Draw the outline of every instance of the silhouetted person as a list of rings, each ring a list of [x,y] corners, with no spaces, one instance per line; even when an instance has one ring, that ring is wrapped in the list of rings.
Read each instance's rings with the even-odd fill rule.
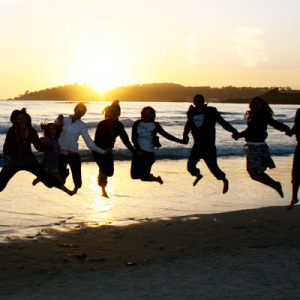
[[[228,192],[228,181],[226,178],[226,174],[218,167],[217,160],[215,140],[216,135],[216,131],[215,127],[217,122],[226,130],[233,133],[237,133],[237,130],[226,121],[222,117],[216,108],[210,107],[206,104],[204,104],[204,98],[201,94],[196,94],[193,101],[194,105],[191,105],[187,113],[187,121],[184,130],[183,139],[187,141],[190,130],[194,139],[194,144],[189,157],[187,165],[187,168],[191,175],[197,177],[193,183],[194,187],[202,177],[199,170],[196,166],[200,159],[204,160],[207,166],[216,178],[223,181],[223,193]]]
[[[85,115],[87,108],[83,103],[78,103],[74,109],[74,114],[64,118],[61,114],[56,120],[55,123],[61,126],[61,131],[59,139],[58,139],[61,151],[58,158],[58,168],[61,175],[64,180],[65,181],[69,173],[67,167],[68,164],[71,169],[74,185],[74,193],[82,186],[81,165],[81,156],[79,152],[78,145],[78,141],[80,136],[82,136],[88,148],[96,152],[103,153],[105,152],[95,145],[95,144],[89,135],[86,124],[80,119]]]
[[[56,178],[62,183],[64,182],[60,173],[58,170],[58,161],[59,149],[55,148],[50,152],[45,152],[40,162],[48,174],[55,177]],[[51,146],[58,145],[58,141],[59,131],[57,130],[57,126],[53,123],[48,123],[44,122],[40,124],[40,126],[44,133],[44,136],[40,138],[40,140],[43,144]],[[32,184],[35,185],[41,180],[37,178],[33,180]]]
[[[274,180],[264,172],[268,168],[275,168],[275,165],[270,154],[268,146],[265,141],[268,135],[267,130],[268,124],[280,131],[284,131],[287,135],[290,131],[289,127],[276,120],[272,116],[273,112],[268,103],[263,99],[259,97],[254,97],[249,104],[250,109],[245,116],[247,120],[247,129],[233,136],[236,140],[239,138],[244,137],[247,142],[247,170],[251,178],[276,190],[281,197],[284,198],[281,183]]]
[[[296,203],[298,203],[298,193],[300,182],[300,143],[299,145],[300,139],[300,108],[299,108],[296,113],[294,125],[292,129],[291,130],[291,135],[295,133],[296,137],[297,143],[294,155],[293,163],[292,176],[292,199],[289,206],[288,207],[289,210],[293,208]]]
[[[183,140],[177,138],[166,132],[158,122],[155,122],[156,114],[155,110],[152,107],[148,106],[142,109],[141,114],[141,119],[136,121],[133,125],[132,130],[132,141],[137,151],[134,155],[132,159],[131,170],[131,175],[132,179],[140,179],[143,181],[155,181],[164,184],[160,176],[154,176],[151,172],[151,168],[155,161],[155,156],[154,149],[161,146],[159,142],[157,134],[161,135],[167,139],[175,142],[183,144]]]
[[[32,154],[31,143],[38,151],[45,152],[52,152],[57,145],[46,145],[41,142],[39,138],[36,130],[32,127],[30,115],[27,113],[25,108],[19,110],[14,110],[11,115],[10,119],[13,125],[7,132],[3,150],[4,155],[10,157],[10,161],[7,165],[3,167],[0,173],[0,191],[4,190],[4,189],[11,178],[19,171],[26,171],[33,174],[48,187],[55,187],[62,190],[70,195],[75,193],[70,191],[57,179],[48,174],[43,167],[37,160],[33,153]]]
[[[115,140],[119,135],[124,145],[133,153],[134,149],[130,142],[127,134],[122,123],[119,120],[121,112],[119,100],[115,100],[111,105],[106,107],[103,111],[105,115],[105,120],[101,121],[98,125],[95,134],[95,144],[104,151],[104,154],[93,152],[93,155],[97,164],[99,167],[98,183],[102,190],[102,196],[108,197],[106,190],[107,182],[107,177],[113,176],[114,170],[114,164],[112,150],[114,148]]]

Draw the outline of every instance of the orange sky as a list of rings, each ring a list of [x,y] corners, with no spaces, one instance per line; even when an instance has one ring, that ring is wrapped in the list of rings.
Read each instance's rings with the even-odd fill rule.
[[[114,0],[110,1],[94,0],[79,1],[73,0],[0,0],[1,45],[0,50],[0,98],[15,97],[27,90],[34,91],[63,84],[86,83],[99,91],[118,86],[138,83],[169,82],[197,86],[209,85],[218,87],[230,85],[239,86],[289,86],[295,89],[300,89],[300,41],[299,37],[300,25],[300,4],[298,0],[267,0],[257,1],[231,0],[225,1],[179,0]]]

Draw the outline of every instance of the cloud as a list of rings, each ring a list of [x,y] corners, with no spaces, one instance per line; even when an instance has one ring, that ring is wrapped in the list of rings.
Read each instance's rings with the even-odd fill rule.
[[[259,63],[269,61],[269,56],[266,49],[266,44],[263,39],[263,33],[261,29],[257,27],[241,27],[238,31],[237,35],[234,39],[236,43],[236,49],[239,57],[241,57],[245,66],[249,68],[256,67]]]

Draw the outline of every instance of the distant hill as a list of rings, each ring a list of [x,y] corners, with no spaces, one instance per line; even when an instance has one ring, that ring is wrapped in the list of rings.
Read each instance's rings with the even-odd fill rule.
[[[86,84],[81,85],[76,83],[75,84],[55,87],[33,92],[27,91],[23,94],[12,99],[15,100],[59,100],[70,101],[74,100],[87,101],[111,101],[115,99],[119,99],[123,101],[134,101],[157,102],[161,101],[180,102],[191,102],[195,94],[199,93],[204,95],[207,100],[216,102],[231,103],[248,103],[252,97],[260,95],[272,104],[300,104],[300,92],[292,90],[288,87],[284,88],[252,87],[238,87],[230,86],[219,88],[204,86],[197,87],[187,86],[171,83],[161,83],[143,84],[119,87],[100,93],[92,89]]]

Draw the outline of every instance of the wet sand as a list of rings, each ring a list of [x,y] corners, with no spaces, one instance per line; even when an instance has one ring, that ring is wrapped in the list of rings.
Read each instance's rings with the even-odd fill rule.
[[[194,260],[198,261],[209,255],[229,255],[238,251],[246,251],[254,249],[258,249],[266,255],[275,248],[283,249],[283,255],[289,256],[289,251],[295,251],[300,249],[300,206],[296,206],[292,211],[287,211],[285,206],[279,206],[215,214],[197,215],[186,217],[178,217],[166,220],[150,220],[137,224],[125,226],[110,226],[86,227],[78,225],[77,229],[67,232],[56,231],[52,229],[44,229],[33,239],[13,239],[6,243],[0,244],[0,250],[1,264],[0,269],[1,285],[0,294],[3,299],[20,299],[13,297],[14,293],[23,293],[25,289],[33,290],[58,276],[65,278],[73,274],[100,274],[110,272],[117,274],[129,268],[135,268],[140,270],[161,264],[171,264],[182,259]],[[215,275],[222,271],[216,264]],[[272,265],[265,266],[272,272]],[[299,270],[299,264],[294,266]]]

